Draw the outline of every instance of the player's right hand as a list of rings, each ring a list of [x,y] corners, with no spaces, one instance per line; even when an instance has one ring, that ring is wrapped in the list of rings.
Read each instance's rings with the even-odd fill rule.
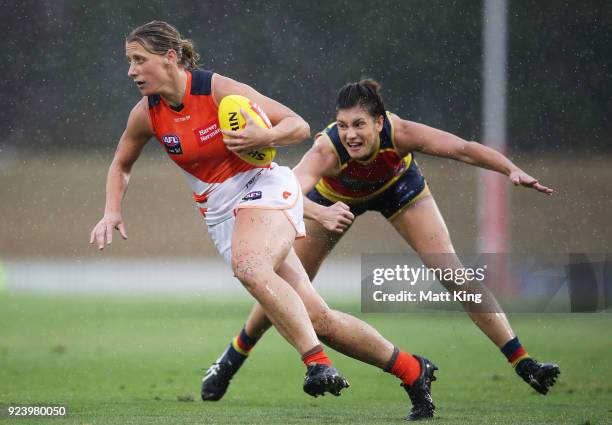
[[[349,206],[341,202],[337,202],[334,204],[325,208],[324,212],[321,214],[319,222],[328,230],[335,233],[343,233],[352,223],[355,217],[353,213],[351,213]]]
[[[110,213],[105,215],[96,225],[91,232],[90,239],[90,244],[95,244],[100,251],[107,245],[112,244],[113,230],[115,229],[119,230],[120,235],[124,240],[128,238],[122,219],[121,214],[117,213]]]

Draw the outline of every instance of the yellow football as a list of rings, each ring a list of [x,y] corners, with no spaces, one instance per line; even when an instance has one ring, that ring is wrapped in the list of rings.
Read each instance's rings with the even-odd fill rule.
[[[241,108],[251,117],[256,124],[263,128],[269,128],[272,126],[265,112],[256,104],[245,97],[240,95],[228,95],[221,100],[218,109],[218,114],[220,126],[222,130],[227,130],[238,131],[245,128],[246,121],[241,112]],[[251,150],[243,154],[237,155],[244,161],[257,166],[265,166],[271,163],[276,154],[276,148],[259,148]]]

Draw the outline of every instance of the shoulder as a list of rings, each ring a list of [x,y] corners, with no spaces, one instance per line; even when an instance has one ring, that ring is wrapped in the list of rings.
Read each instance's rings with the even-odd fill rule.
[[[388,111],[387,116],[392,126],[393,130],[394,136],[396,136],[400,133],[405,132],[410,130],[409,121],[401,118],[396,114]]]
[[[217,102],[219,102],[228,95],[235,94],[243,94],[248,86],[229,77],[216,73],[212,73],[211,78],[211,90],[214,97]]]
[[[329,147],[330,151],[337,157],[338,164],[343,165],[347,163],[350,159],[350,156],[341,141],[339,133],[338,128],[337,122],[332,122],[321,132],[316,135],[317,139],[320,135]]]
[[[340,170],[341,158],[336,146],[325,131],[316,135],[314,143],[309,153],[312,159],[316,161],[320,164],[321,168],[325,170],[325,174],[335,174]]]
[[[317,134],[312,148],[311,149],[316,152],[320,155],[331,156],[335,156],[336,154],[334,147],[327,133],[323,132]]]
[[[387,113],[392,127],[392,135],[394,144],[399,153],[406,154],[415,149],[418,144],[418,124],[414,122],[400,118],[399,116],[393,113]]]
[[[151,123],[149,117],[149,110],[151,102],[151,97],[145,96],[133,107],[129,115],[126,130],[132,134],[145,136],[147,135],[150,137],[153,133]]]

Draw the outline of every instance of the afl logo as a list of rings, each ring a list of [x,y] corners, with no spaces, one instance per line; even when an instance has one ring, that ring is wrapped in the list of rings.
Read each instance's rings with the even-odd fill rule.
[[[182,151],[180,142],[180,138],[177,135],[170,134],[162,136],[162,142],[167,150],[168,154],[182,154]]]

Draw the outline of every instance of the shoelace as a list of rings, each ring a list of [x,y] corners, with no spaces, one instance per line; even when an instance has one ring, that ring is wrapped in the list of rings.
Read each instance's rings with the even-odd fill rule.
[[[221,370],[220,363],[213,363],[209,369],[208,370],[204,377],[204,381],[205,380],[209,377],[215,375],[219,375],[219,373]]]

